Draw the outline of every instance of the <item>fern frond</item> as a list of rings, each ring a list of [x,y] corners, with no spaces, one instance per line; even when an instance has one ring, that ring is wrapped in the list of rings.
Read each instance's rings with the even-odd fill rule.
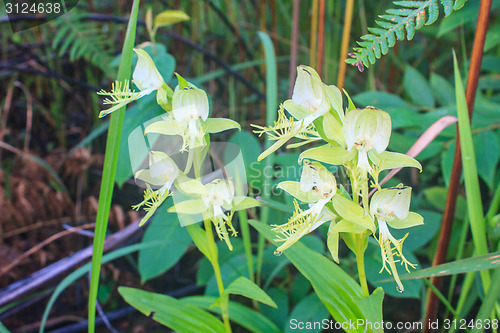
[[[393,1],[394,5],[400,7],[396,9],[388,9],[385,15],[378,16],[383,20],[375,21],[379,27],[375,28],[368,28],[369,34],[362,36],[358,42],[359,48],[355,48],[353,53],[349,53],[350,58],[345,61],[348,63],[357,66],[360,71],[372,64],[383,55],[387,53],[390,48],[394,46],[397,40],[410,40],[414,37],[415,31],[421,28],[425,25],[429,25],[435,22],[439,16],[439,1],[443,7],[445,17],[449,15],[453,11],[462,8],[466,0],[426,0],[422,1]]]
[[[77,14],[72,13],[61,17],[60,19],[51,21],[55,26],[56,32],[52,44],[52,48],[61,56],[68,52],[69,58],[72,62],[79,59],[84,59],[99,68],[104,72],[109,71],[109,64],[112,59],[112,54],[111,50],[112,46],[111,38],[101,28],[97,27],[95,22],[82,20],[86,15],[77,13]]]

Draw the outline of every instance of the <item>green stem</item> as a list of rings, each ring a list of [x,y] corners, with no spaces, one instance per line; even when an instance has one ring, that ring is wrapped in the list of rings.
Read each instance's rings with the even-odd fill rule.
[[[224,286],[221,272],[218,260],[218,249],[214,239],[214,236],[212,228],[212,223],[210,219],[204,219],[204,223],[205,231],[207,239],[209,245],[210,257],[208,258],[213,268],[220,297],[224,295]],[[229,320],[228,298],[222,297],[219,306],[220,306],[226,333],[232,333],[231,328]],[[201,162],[204,157],[200,150],[195,150],[193,153],[194,156],[193,161],[193,165],[196,178],[201,179],[201,169],[203,164]]]
[[[219,295],[222,296],[224,292],[224,287],[220,267],[218,261],[218,250],[214,238],[212,227],[212,222],[206,218],[204,221],[205,230],[210,249],[211,259],[210,261],[212,265],[216,279]],[[221,299],[220,306],[222,314],[224,325],[227,333],[231,332],[230,322],[229,321],[228,300]]]

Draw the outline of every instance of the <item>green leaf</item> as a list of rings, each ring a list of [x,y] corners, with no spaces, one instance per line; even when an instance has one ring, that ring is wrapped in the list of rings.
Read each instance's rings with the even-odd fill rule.
[[[161,242],[163,246],[152,248],[151,247],[140,250],[138,258],[138,267],[141,278],[141,284],[149,280],[162,274],[172,267],[182,256],[191,244],[191,239],[186,229],[180,225],[176,214],[168,214],[164,208],[158,210],[149,224],[141,242],[145,244],[153,242]]]
[[[309,294],[312,287],[309,281],[301,274],[296,274],[290,287],[289,292],[291,301],[295,303],[299,302]],[[309,239],[314,239],[319,240],[321,244],[323,242],[317,237],[310,235],[305,235],[301,240],[304,244],[304,240]],[[308,246],[310,249],[315,250],[314,247]],[[326,316],[328,316],[328,312],[325,308],[326,314],[327,312]],[[323,305],[318,298],[319,304]],[[286,260],[288,263],[289,261],[287,258]]]
[[[321,332],[323,328],[313,327],[307,327],[307,322],[312,326],[313,323],[321,322],[325,319],[328,319],[329,315],[328,311],[315,293],[311,293],[296,304],[288,318],[289,325],[286,325],[285,329],[285,333],[300,332],[309,332],[307,333]],[[305,323],[304,327],[299,326],[298,323]]]
[[[206,311],[196,306],[168,296],[127,287],[119,287],[118,290],[124,300],[145,315],[162,324],[178,332],[195,333],[204,332],[221,333],[225,332],[224,326],[222,322],[214,316]]]
[[[250,308],[235,302],[229,301],[228,308],[231,320],[231,321],[240,325],[249,331],[255,333],[280,333],[281,331],[273,322],[261,314]],[[214,312],[220,315],[221,313],[220,308],[210,306],[216,301],[216,297],[202,296],[190,296],[182,298],[183,302],[194,305],[209,311]]]
[[[444,78],[436,73],[432,72],[430,76],[430,84],[435,97],[441,106],[448,106],[455,105],[455,96],[454,87]]]
[[[230,119],[222,118],[208,118],[205,122],[206,129],[208,133],[216,133],[224,131],[230,129],[235,129],[241,130],[241,128],[240,124]]]
[[[435,105],[435,101],[433,97],[432,91],[427,81],[422,74],[415,69],[407,65],[403,77],[403,83],[405,91],[414,104],[427,108],[433,108]]]
[[[408,274],[400,275],[401,280],[406,280],[426,278],[438,276],[443,276],[459,274],[500,268],[500,251],[490,253],[483,255],[455,261],[416,271]],[[390,281],[388,279],[380,281],[381,282]]]
[[[363,208],[357,204],[341,195],[338,194],[333,196],[332,201],[333,206],[338,214],[343,218],[347,220],[358,224],[374,232],[375,232],[375,226],[370,216],[366,214]]]
[[[390,93],[379,91],[367,91],[353,96],[354,101],[359,104],[366,106],[374,106],[384,110],[388,107],[407,108],[411,106],[400,97],[396,95]]]
[[[180,22],[185,21],[190,19],[188,15],[182,11],[178,10],[167,10],[162,12],[155,16],[154,21],[155,30],[159,27],[166,26]]]
[[[255,300],[267,305],[277,308],[275,303],[262,289],[249,279],[245,277],[241,276],[235,280],[225,289],[223,294],[214,302],[212,306],[218,306],[218,305],[224,297],[228,297],[230,294],[239,295]]]
[[[424,190],[424,194],[427,200],[432,206],[436,208],[440,211],[444,211],[446,203],[447,188],[443,187],[438,187],[434,187],[428,188]],[[462,195],[457,195],[457,202],[456,206],[455,217],[462,220],[465,218],[466,212],[466,201]]]
[[[299,164],[304,159],[310,159],[325,163],[336,165],[341,165],[350,160],[354,157],[356,150],[348,151],[342,147],[335,147],[327,145],[326,146],[318,147],[309,149],[300,154],[299,159]]]
[[[476,253],[480,255],[488,253],[488,245],[486,235],[484,216],[482,206],[481,194],[479,184],[475,154],[465,93],[455,53],[453,52],[456,99],[458,118],[458,124],[464,179],[467,205],[471,229],[472,237]],[[488,272],[481,272],[481,279],[483,284],[484,292],[486,292],[490,284],[490,277]]]
[[[500,25],[496,23],[496,25],[490,28],[487,33],[484,46],[484,52],[486,52],[493,48],[499,44],[500,44]]]
[[[351,320],[355,321],[359,318],[364,318],[363,314],[358,306],[354,301],[355,298],[360,298],[362,295],[361,287],[346,273],[342,269],[322,255],[309,249],[299,241],[283,252],[294,265],[311,283],[317,295],[336,321],[343,322]],[[276,245],[274,242],[275,235],[269,226],[254,220],[249,220],[249,223],[261,233],[269,241]],[[347,329],[348,333],[355,331]]]
[[[148,150],[145,137],[143,133],[145,128],[142,125],[152,118],[159,116],[165,112],[157,106],[155,96],[151,94],[140,99],[127,110],[127,116],[124,121],[122,140],[119,143],[120,147],[119,151],[116,175],[116,182],[118,186],[123,186],[123,184],[133,176],[131,161],[142,161],[148,158]],[[149,142],[155,142],[158,134],[149,134],[147,138]]]
[[[94,238],[92,260],[92,266],[88,299],[88,321],[89,333],[95,332],[95,319],[97,295],[102,258],[111,202],[113,195],[116,174],[125,113],[125,106],[111,115],[104,159],[103,172],[101,183]],[[122,82],[130,78],[132,53],[136,33],[139,4],[140,0],[134,0],[133,2],[122,51],[122,57],[119,68],[117,77],[117,81]]]
[[[361,309],[362,309],[366,316],[367,322],[374,323],[381,323],[383,320],[383,308],[382,308],[384,296],[384,292],[383,288],[379,287],[369,296],[356,300],[356,302]],[[384,332],[383,328],[379,328],[381,329],[374,331],[377,332]]]
[[[500,150],[498,138],[493,131],[489,130],[490,131],[482,131],[473,136],[476,155],[477,171],[479,175],[485,182],[492,191],[495,186],[495,182],[494,177],[497,170],[497,165],[500,155]]]
[[[277,326],[282,328],[287,326],[288,324],[287,320],[289,312],[290,302],[288,293],[285,290],[276,288],[269,288],[268,293],[276,302],[278,308],[271,307],[266,305],[259,306],[259,311],[267,318],[271,319]]]

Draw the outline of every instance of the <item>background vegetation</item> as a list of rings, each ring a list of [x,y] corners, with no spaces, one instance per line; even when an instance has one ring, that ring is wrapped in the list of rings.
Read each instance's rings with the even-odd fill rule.
[[[88,288],[87,266],[98,202],[108,121],[97,118],[102,105],[96,91],[109,87],[117,72],[130,8],[129,1],[81,1],[69,14],[32,29],[11,34],[7,18],[1,8],[0,105],[0,321],[13,332],[38,331],[44,310],[51,311],[45,329],[75,332],[86,323]],[[266,65],[258,31],[266,32],[272,41],[276,57],[278,101],[288,99],[298,63],[316,67],[324,82],[337,85],[346,54],[340,54],[348,1],[300,1],[297,21],[293,19],[293,1],[192,0],[141,2],[136,39],[136,46],[150,39],[144,23],[147,7],[155,14],[168,9],[180,9],[190,16],[190,20],[157,30],[155,63],[168,84],[174,85],[174,70],[206,90],[211,99],[211,116],[235,119],[243,127],[240,133],[229,132],[218,138],[240,144],[248,165],[247,174],[252,195],[260,194],[267,181],[297,180],[301,173],[288,165],[294,165],[300,151],[277,154],[274,159],[275,175],[263,175],[264,162],[255,162],[264,145],[251,132],[250,124],[266,124]],[[152,94],[128,107],[122,136],[108,234],[116,237],[105,256],[98,295],[102,314],[96,321],[120,332],[160,331],[159,325],[128,306],[117,292],[118,286],[132,286],[177,297],[190,296],[193,303],[201,306],[203,299],[193,295],[218,296],[216,282],[208,260],[196,251],[186,230],[162,208],[148,225],[139,229],[131,224],[141,217],[129,207],[142,199],[142,192],[130,179],[132,175],[128,153],[128,135],[136,126],[161,113]],[[467,73],[480,1],[470,0],[458,11],[419,30],[411,42],[401,41],[385,56],[362,72],[348,64],[343,85],[357,106],[375,105],[391,114],[393,131],[388,150],[406,152],[435,121],[446,115],[457,116],[452,51],[456,51],[463,78]],[[498,10],[500,1],[494,0],[491,13],[472,121],[472,134],[482,206],[486,215],[487,235],[490,244],[498,244],[500,229],[497,212],[500,199],[499,189],[500,25]],[[261,268],[248,264],[241,238],[236,238],[231,252],[219,242],[219,256],[225,284],[256,269],[257,281],[278,305],[278,310],[263,304],[258,309],[266,326],[260,330],[289,331],[289,319],[320,320],[330,315],[312,289],[310,281],[297,271],[286,256],[274,256],[274,245],[265,246]],[[403,181],[413,187],[412,210],[424,216],[425,226],[415,227],[405,245],[408,259],[423,268],[430,266],[435,255],[455,151],[455,129],[452,125],[441,132],[417,157],[425,171],[403,170],[388,185]],[[405,281],[406,293],[398,294],[392,282],[378,282],[389,276],[378,274],[381,259],[376,244],[369,243],[366,260],[367,274],[371,287],[384,286],[384,319],[392,321],[417,321],[425,316],[426,288],[422,279]],[[471,276],[456,275],[447,278],[442,294],[462,318],[475,318],[485,294]],[[460,188],[446,260],[453,260],[474,256],[474,245],[470,235],[465,191]],[[355,1],[350,32],[349,51],[384,10],[395,7],[391,1]],[[270,221],[285,221],[290,212],[282,207],[291,206],[290,198],[277,192],[268,214]],[[304,237],[302,244],[315,251],[329,256],[323,237],[314,234]],[[357,265],[345,246],[340,249],[342,269],[355,277]],[[45,308],[53,292],[61,292],[51,308]],[[447,306],[439,308],[441,319],[449,315]],[[298,27],[297,42],[292,41],[293,26]],[[243,321],[234,331],[249,330]],[[250,218],[258,216],[259,210],[248,211]],[[252,229],[252,238],[257,244],[257,232]],[[327,230],[320,228],[318,234],[326,234]]]

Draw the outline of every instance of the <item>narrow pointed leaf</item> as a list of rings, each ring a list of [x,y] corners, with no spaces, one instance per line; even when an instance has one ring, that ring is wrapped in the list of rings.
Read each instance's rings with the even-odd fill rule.
[[[118,290],[125,301],[147,316],[151,316],[152,319],[178,332],[195,333],[203,332],[210,333],[221,333],[225,332],[224,325],[219,319],[208,312],[196,306],[189,304],[166,295],[148,292],[138,289],[126,287],[119,287]]]
[[[234,281],[225,289],[223,294],[213,303],[213,306],[217,306],[223,297],[230,295],[228,294],[240,295],[244,296],[275,308],[277,308],[275,302],[259,287],[253,282],[248,279],[248,278],[241,276]]]

